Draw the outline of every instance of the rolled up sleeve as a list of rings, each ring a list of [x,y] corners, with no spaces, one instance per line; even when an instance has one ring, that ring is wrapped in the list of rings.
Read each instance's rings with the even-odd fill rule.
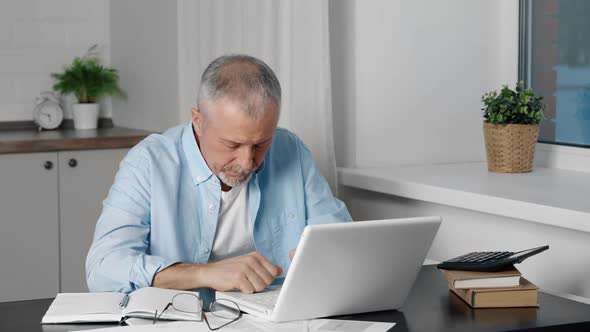
[[[93,292],[130,292],[139,288],[150,286],[155,274],[176,262],[172,260],[149,254],[150,214],[150,165],[147,159],[143,157],[140,147],[133,148],[122,162],[108,195],[103,204],[103,211],[97,222],[93,243],[88,253],[86,264],[86,273],[89,290]]]

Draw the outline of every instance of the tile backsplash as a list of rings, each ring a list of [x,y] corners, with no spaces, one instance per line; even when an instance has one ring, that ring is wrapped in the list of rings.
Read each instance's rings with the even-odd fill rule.
[[[24,121],[31,120],[34,101],[40,92],[52,89],[53,81],[49,74],[63,70],[63,66],[69,64],[75,56],[81,56],[93,44],[100,44],[101,61],[108,65],[110,61],[110,37],[109,0],[0,0],[0,121]],[[109,99],[102,101],[101,117],[111,117],[113,110]],[[66,118],[71,118],[71,104],[75,98],[69,97],[62,100]]]

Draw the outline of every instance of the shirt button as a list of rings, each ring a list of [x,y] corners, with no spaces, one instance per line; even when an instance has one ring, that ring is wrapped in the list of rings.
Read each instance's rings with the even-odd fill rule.
[[[209,210],[212,211],[214,211],[216,206],[214,205],[216,204],[210,204],[209,206]]]
[[[290,219],[294,219],[295,218],[295,214],[291,212],[292,213],[288,213],[288,218]]]
[[[198,176],[196,177],[197,181],[201,181],[202,179],[202,177],[200,176]]]
[[[205,254],[207,254],[211,251],[207,248],[205,248],[204,251]]]

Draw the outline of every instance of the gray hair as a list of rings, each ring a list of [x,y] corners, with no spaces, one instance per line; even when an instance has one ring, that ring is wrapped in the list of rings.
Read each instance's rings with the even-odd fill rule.
[[[255,116],[265,111],[265,105],[269,102],[273,102],[280,110],[281,98],[281,86],[275,74],[271,68],[261,60],[251,56],[237,54],[239,55],[226,55],[219,57],[210,63],[202,74],[197,102],[201,110],[204,102],[212,102],[221,97],[228,97],[238,101],[244,103],[244,109],[249,115]]]

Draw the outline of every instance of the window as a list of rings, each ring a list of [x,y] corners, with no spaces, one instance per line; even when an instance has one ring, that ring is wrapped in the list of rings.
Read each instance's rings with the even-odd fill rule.
[[[545,143],[590,147],[590,1],[584,0],[520,0],[520,39],[519,76],[525,83],[543,95],[547,107],[545,113],[546,120],[542,123],[539,141]]]

